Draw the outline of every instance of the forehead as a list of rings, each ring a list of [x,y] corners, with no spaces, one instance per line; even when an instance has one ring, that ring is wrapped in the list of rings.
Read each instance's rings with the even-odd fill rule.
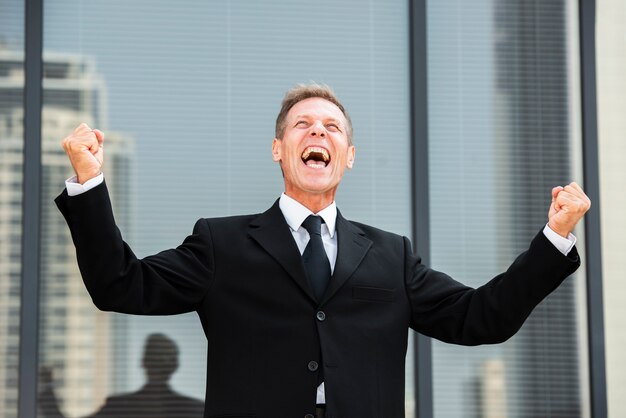
[[[345,118],[341,109],[333,103],[325,99],[317,97],[305,99],[295,104],[289,111],[287,117],[289,119],[300,117],[310,117],[324,119],[333,118],[345,123]]]

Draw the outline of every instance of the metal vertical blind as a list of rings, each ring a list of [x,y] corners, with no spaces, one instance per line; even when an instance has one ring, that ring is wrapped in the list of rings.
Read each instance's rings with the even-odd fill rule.
[[[552,186],[568,184],[580,172],[581,162],[576,158],[580,135],[577,82],[578,70],[570,62],[576,62],[575,27],[577,12],[569,1],[482,1],[469,3],[451,0],[428,3],[429,127],[430,170],[431,256],[433,266],[472,286],[479,286],[507,268],[546,224]],[[538,306],[517,335],[502,345],[465,348],[435,342],[433,346],[434,416],[439,417],[478,416],[538,417],[582,417],[588,414],[585,337],[584,273],[579,271]]]
[[[72,170],[57,143],[82,121],[105,131],[105,174],[121,232],[139,257],[179,245],[198,218],[260,212],[268,208],[283,190],[280,169],[270,158],[274,124],[284,92],[297,83],[315,81],[333,86],[353,118],[357,151],[355,168],[346,175],[336,200],[344,216],[409,236],[411,229],[410,187],[409,54],[406,2],[397,1],[343,2],[323,1],[314,8],[297,2],[215,1],[93,1],[66,0],[44,3],[44,84],[43,131],[44,201],[51,202]],[[147,376],[145,360],[154,338],[169,357],[178,352],[178,368],[169,381],[172,389],[183,395],[203,402],[206,364],[206,340],[194,313],[173,317],[134,317],[99,312],[93,307],[78,275],[69,234],[59,213],[51,206],[44,208],[40,361],[44,374],[40,415],[85,416],[112,405],[120,393],[133,393],[145,386]],[[407,372],[408,416],[413,413],[412,367]]]

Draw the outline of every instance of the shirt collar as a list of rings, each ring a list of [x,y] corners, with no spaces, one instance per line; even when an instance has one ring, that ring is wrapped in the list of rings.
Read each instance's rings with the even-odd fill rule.
[[[309,215],[314,213],[297,201],[283,193],[282,193],[279,200],[279,207],[288,224],[293,231],[297,231],[300,227],[302,223]],[[322,217],[327,226],[331,238],[334,237],[336,222],[337,210],[335,200],[331,204],[316,214]]]

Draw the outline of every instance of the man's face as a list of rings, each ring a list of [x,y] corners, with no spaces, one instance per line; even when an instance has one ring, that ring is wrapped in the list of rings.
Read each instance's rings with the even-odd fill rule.
[[[355,151],[354,146],[350,145],[346,132],[346,120],[341,110],[334,104],[322,98],[310,98],[301,101],[294,105],[287,114],[285,132],[282,139],[275,138],[272,145],[273,160],[279,162],[283,171],[286,194],[305,204],[305,199],[330,199],[329,204],[333,201],[336,190],[346,168],[352,168]]]

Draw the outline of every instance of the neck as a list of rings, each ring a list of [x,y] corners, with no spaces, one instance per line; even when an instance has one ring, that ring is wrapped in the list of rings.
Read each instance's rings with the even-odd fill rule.
[[[292,198],[300,203],[312,212],[316,214],[330,205],[334,202],[335,191],[328,192],[317,194],[315,194],[290,190],[286,190],[285,193],[288,196]]]

